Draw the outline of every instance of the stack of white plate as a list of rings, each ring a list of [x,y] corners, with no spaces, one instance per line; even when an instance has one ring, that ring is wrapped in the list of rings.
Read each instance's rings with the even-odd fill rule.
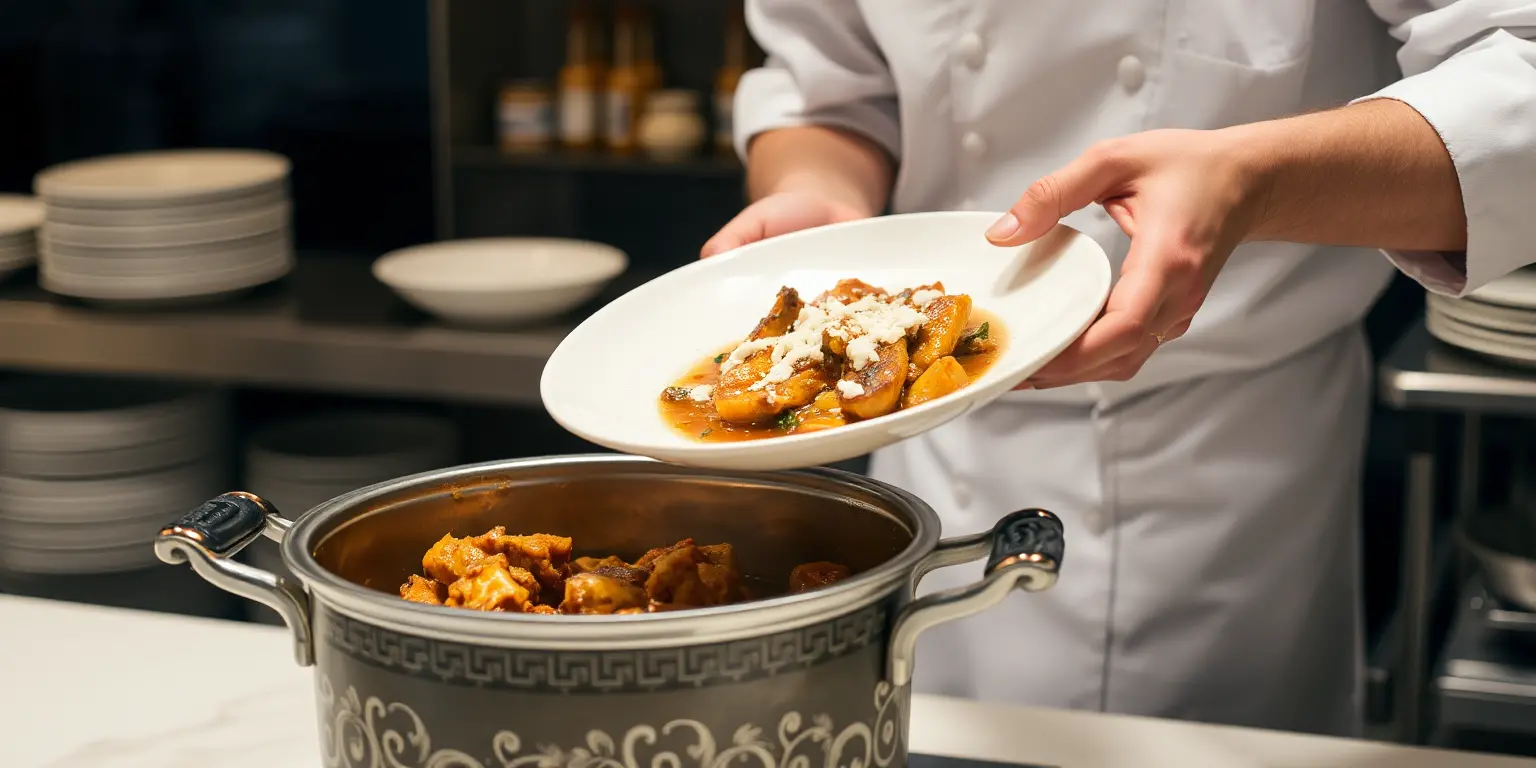
[[[270,502],[290,520],[330,499],[380,482],[456,464],[459,436],[452,421],[415,413],[394,411],[357,411],[299,418],[273,425],[254,434],[245,451],[245,488]],[[290,577],[273,542],[262,539],[251,544],[244,554],[250,564]],[[257,604],[251,604],[250,619],[266,623],[279,623],[275,613]]]
[[[149,304],[186,303],[224,297],[279,279],[292,270],[291,206],[288,197],[289,160],[277,154],[251,150],[180,150],[117,155],[67,163],[44,170],[35,178],[35,191],[46,207],[40,238],[42,287],[54,293],[99,302]]]
[[[1427,322],[1429,333],[1442,341],[1512,365],[1524,367],[1536,367],[1536,270],[1524,269],[1501,278],[1474,292],[1464,299],[1455,299],[1431,294],[1428,301]]]
[[[226,465],[220,454],[225,432],[223,399],[212,393],[142,383],[45,377],[23,377],[0,382],[0,570],[24,574],[84,574],[136,570],[155,566],[152,538],[166,523],[226,489]]]
[[[44,205],[33,197],[17,195],[0,195],[0,280],[37,262],[37,245],[36,232],[44,218]]]

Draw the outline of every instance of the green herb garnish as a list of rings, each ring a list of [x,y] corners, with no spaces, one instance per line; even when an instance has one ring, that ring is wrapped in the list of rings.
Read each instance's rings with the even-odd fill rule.
[[[706,428],[700,433],[700,437],[706,437],[710,435],[714,430],[711,428]]]
[[[962,343],[987,340],[989,337],[989,322],[984,322],[973,331],[973,332],[962,339]]]
[[[714,363],[718,365],[719,364],[723,363],[727,356],[726,353],[719,353],[714,359]]]
[[[792,430],[799,425],[800,421],[798,416],[793,410],[786,410],[775,420],[775,427],[782,431],[788,431]]]
[[[691,390],[685,387],[672,386],[665,389],[663,395],[667,399],[674,401],[682,401],[690,398]]]

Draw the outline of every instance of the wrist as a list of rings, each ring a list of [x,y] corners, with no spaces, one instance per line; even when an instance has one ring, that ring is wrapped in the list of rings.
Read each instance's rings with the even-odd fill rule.
[[[873,217],[881,212],[858,185],[844,182],[813,170],[808,170],[787,173],[768,189],[768,195],[791,195],[815,201],[831,210],[839,220],[847,220]]]
[[[1279,121],[1260,122],[1215,130],[1216,150],[1230,161],[1238,189],[1238,209],[1244,221],[1241,242],[1247,242],[1280,239],[1285,227],[1283,220],[1285,213],[1278,206],[1280,187],[1287,183],[1287,178],[1293,171],[1294,158],[1289,151],[1284,128],[1276,125]]]

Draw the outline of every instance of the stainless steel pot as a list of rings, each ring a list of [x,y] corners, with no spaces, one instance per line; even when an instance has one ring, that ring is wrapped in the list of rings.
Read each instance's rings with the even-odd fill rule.
[[[276,609],[291,629],[298,663],[316,666],[324,765],[426,768],[637,768],[655,766],[802,768],[904,765],[908,706],[915,640],[925,628],[989,608],[1018,588],[1034,592],[1053,585],[1063,554],[1062,523],[1043,509],[1012,513],[989,533],[940,541],[935,512],[909,493],[856,475],[827,470],[753,474],[684,468],[636,458],[605,455],[494,462],[428,473],[372,486],[329,501],[290,522],[263,500],[242,491],[215,498],[161,531],[154,550],[167,563],[189,563],[205,580]],[[583,552],[631,554],[686,537],[734,543],[743,573],[783,579],[795,563],[827,559],[852,566],[856,576],[822,590],[721,607],[633,616],[555,616],[485,613],[405,602],[394,591],[443,533],[477,534],[493,526],[573,536]],[[928,571],[987,557],[985,576],[970,586],[913,599],[915,586]],[[230,557],[263,534],[280,542],[283,559],[299,583],[238,563]]]

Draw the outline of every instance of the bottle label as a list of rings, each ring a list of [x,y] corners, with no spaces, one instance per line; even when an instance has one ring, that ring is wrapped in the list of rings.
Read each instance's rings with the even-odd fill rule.
[[[588,143],[596,137],[597,125],[596,93],[585,90],[567,90],[562,95],[560,106],[560,133],[562,140],[568,143]]]
[[[499,111],[499,132],[501,137],[510,143],[528,143],[545,141],[553,135],[553,110],[548,102],[502,102]]]
[[[606,125],[605,137],[611,144],[627,144],[633,141],[631,115],[633,107],[630,94],[622,91],[611,91],[607,93],[604,114]]]
[[[734,94],[726,93],[717,93],[715,97],[716,127],[716,142],[722,146],[732,146],[734,142],[733,124],[734,112]]]

